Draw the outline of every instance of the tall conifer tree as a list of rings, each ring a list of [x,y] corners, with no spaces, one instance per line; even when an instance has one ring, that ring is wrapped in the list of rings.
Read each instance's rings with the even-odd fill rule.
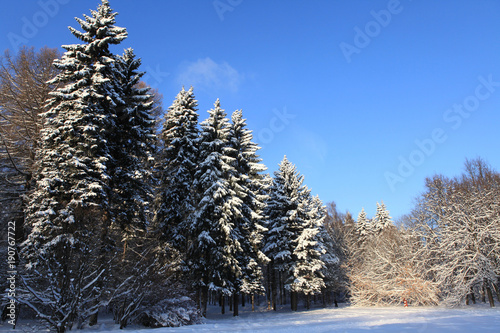
[[[29,268],[24,280],[26,287],[34,299],[51,299],[49,303],[42,306],[31,299],[25,299],[24,303],[28,305],[60,332],[64,332],[75,321],[81,322],[97,311],[103,289],[95,283],[107,274],[106,268],[96,254],[105,246],[104,242],[111,221],[110,184],[112,180],[111,167],[114,163],[109,143],[113,141],[109,134],[115,129],[116,106],[120,104],[121,94],[113,80],[118,76],[115,58],[109,50],[109,45],[118,44],[127,37],[126,29],[115,26],[115,15],[107,1],[103,0],[99,8],[84,19],[76,19],[84,32],[71,28],[71,32],[84,43],[63,46],[66,50],[61,60],[55,60],[54,65],[61,71],[52,82],[62,86],[53,92],[47,111],[42,115],[46,125],[41,134],[42,143],[37,156],[36,187],[27,210],[27,223],[30,229],[28,237],[22,246],[22,252]]]
[[[164,239],[172,243],[175,247],[184,252],[187,245],[187,234],[188,228],[187,221],[194,208],[195,200],[193,189],[194,175],[197,167],[198,149],[197,141],[199,136],[198,123],[197,103],[191,87],[187,92],[183,87],[168,110],[160,137],[162,147],[159,155],[160,189],[155,202],[155,212],[154,221],[155,227],[159,229]]]
[[[230,147],[228,139],[230,127],[225,111],[221,107],[218,99],[213,109],[209,110],[209,117],[201,123],[201,133],[199,143],[199,165],[195,175],[194,185],[197,192],[196,208],[191,217],[190,236],[190,242],[188,250],[188,265],[196,285],[200,287],[202,316],[206,316],[208,290],[231,296],[237,289],[242,275],[241,267],[238,261],[243,250],[241,243],[242,236],[235,224],[241,217],[242,200],[237,196],[236,191],[241,191],[237,184],[234,155],[234,149]]]

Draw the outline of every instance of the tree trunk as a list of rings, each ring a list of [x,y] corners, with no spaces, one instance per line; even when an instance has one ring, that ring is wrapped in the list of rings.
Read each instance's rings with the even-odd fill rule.
[[[256,311],[255,310],[255,294],[252,294],[251,296],[252,312]]]
[[[245,300],[246,294],[242,293],[241,296],[242,307],[245,307]]]
[[[486,290],[486,294],[487,292],[488,299],[490,306],[490,307],[494,307],[494,301],[491,289],[489,285],[489,281],[485,278],[483,281],[484,287]]]
[[[298,308],[297,303],[297,293],[292,291],[291,293],[290,291],[291,305],[291,310],[293,311],[297,311]]]
[[[476,304],[476,301],[474,291],[472,287],[470,289],[470,297],[472,301],[473,304]]]
[[[272,307],[275,312],[276,310],[276,300],[277,296],[276,283],[276,276],[274,268],[273,260],[272,259],[270,268],[271,270],[271,294],[272,298],[271,303],[272,301]]]
[[[239,316],[239,308],[238,310],[239,300],[238,293],[235,292],[233,296],[233,304],[234,302],[233,310],[233,316]],[[242,296],[244,296],[243,294]]]
[[[500,303],[500,290],[498,285],[494,283],[492,283],[493,288],[497,296],[497,299]]]
[[[221,314],[225,314],[225,298],[223,294],[221,292],[220,297],[220,301],[219,301],[221,309]]]
[[[208,293],[208,287],[206,286],[202,286],[201,289],[201,314],[205,319],[207,316],[207,311]]]
[[[310,308],[311,302],[311,298],[310,294],[307,294],[306,297],[306,309],[309,310]]]
[[[232,312],[233,310],[233,302],[234,296],[232,295],[233,296],[229,296],[228,300],[229,304],[229,311]]]
[[[484,303],[486,303],[486,297],[485,297],[486,295],[484,283],[483,284],[480,290],[481,297],[481,301]]]
[[[280,305],[283,305],[284,303],[283,283],[282,280],[282,273],[280,270],[278,273],[278,278],[279,284],[278,289],[279,287],[279,301]]]
[[[338,307],[337,298],[337,293],[335,292],[333,292],[334,304],[335,307]]]

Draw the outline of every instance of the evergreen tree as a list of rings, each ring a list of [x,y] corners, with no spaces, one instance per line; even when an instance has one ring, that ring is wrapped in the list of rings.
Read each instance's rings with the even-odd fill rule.
[[[102,251],[111,220],[110,185],[112,178],[110,174],[111,166],[116,164],[111,154],[113,150],[108,144],[113,141],[109,134],[115,129],[115,107],[121,103],[121,92],[116,90],[117,85],[112,80],[118,76],[115,58],[109,50],[109,45],[118,44],[127,36],[126,29],[115,26],[115,16],[107,1],[103,0],[97,11],[91,11],[91,16],[85,16],[85,20],[76,18],[84,32],[69,28],[84,44],[64,45],[66,51],[61,59],[53,63],[61,71],[50,84],[57,84],[61,87],[51,93],[52,97],[48,104],[48,111],[42,114],[46,126],[41,133],[42,144],[37,156],[36,187],[27,210],[28,237],[21,247],[28,269],[23,281],[30,294],[22,301],[60,332],[64,332],[75,321],[82,322],[98,310],[103,290],[95,283],[106,275],[106,267],[96,254]],[[40,304],[40,299],[45,299],[44,304]]]
[[[371,231],[371,227],[365,211],[363,207],[361,211],[358,215],[357,224],[356,230],[360,240],[364,240],[365,239],[369,236]]]
[[[278,287],[282,285],[289,277],[289,273],[293,262],[293,254],[295,247],[294,241],[300,232],[301,224],[298,214],[298,208],[300,197],[300,190],[303,180],[303,176],[301,176],[294,165],[285,156],[279,165],[279,169],[274,173],[274,177],[269,192],[269,197],[265,211],[267,222],[267,231],[264,237],[264,246],[263,251],[270,260],[268,267],[268,271],[270,283],[272,304],[274,310],[276,310],[277,293]],[[278,288],[282,293],[282,287]]]
[[[241,245],[242,236],[235,225],[236,221],[242,217],[241,211],[243,203],[236,193],[243,191],[238,186],[236,177],[234,153],[234,149],[229,146],[228,138],[230,127],[225,111],[221,109],[219,100],[217,100],[213,109],[209,110],[209,117],[201,123],[199,166],[195,174],[194,186],[197,192],[196,208],[191,217],[190,236],[190,242],[188,250],[188,266],[197,286],[201,287],[201,305],[202,315],[206,316],[208,290],[227,296],[232,294],[237,290],[242,274],[241,266],[237,259],[241,257],[243,249]]]
[[[263,220],[262,211],[265,206],[266,195],[262,172],[267,170],[256,153],[259,148],[256,144],[252,142],[253,137],[251,131],[246,128],[246,121],[243,117],[241,110],[236,110],[232,115],[232,123],[229,136],[230,143],[234,154],[238,188],[242,191],[235,192],[242,201],[241,216],[236,225],[242,237],[241,245],[243,249],[242,257],[238,259],[243,271],[242,283],[240,291],[246,294],[261,294],[264,292],[262,268],[259,264],[267,262],[267,259],[261,250],[261,242],[265,229],[262,224]]]
[[[372,229],[373,233],[378,234],[384,230],[391,225],[392,225],[392,217],[389,216],[389,212],[388,212],[384,203],[382,201],[382,204],[377,203],[377,209],[372,224]]]
[[[310,190],[305,187],[302,190],[300,202],[298,206],[299,215],[302,215],[302,224],[300,232],[294,241],[295,247],[293,253],[294,260],[290,272],[290,281],[288,284],[291,291],[295,293],[302,293],[306,295],[306,308],[309,309],[310,305],[310,296],[314,294],[320,293],[325,286],[323,279],[323,275],[321,271],[325,266],[321,258],[325,251],[323,240],[320,233],[320,229],[326,216],[325,208],[318,197],[311,197]],[[292,305],[292,310],[297,310],[297,304],[295,300]]]
[[[197,141],[199,133],[197,126],[198,122],[197,104],[192,87],[187,91],[182,88],[167,112],[161,135],[162,147],[160,154],[160,190],[155,201],[155,209],[154,224],[161,232],[163,238],[169,241],[178,249],[184,252],[186,247],[188,226],[186,222],[193,210],[194,200],[192,186],[197,165],[198,147]]]
[[[113,216],[117,224],[129,235],[134,234],[134,230],[145,230],[150,201],[152,192],[150,179],[151,175],[148,165],[152,165],[155,138],[154,131],[155,121],[151,116],[153,102],[149,93],[149,88],[138,88],[139,82],[144,73],[138,71],[141,61],[135,57],[133,50],[128,48],[123,55],[117,57],[116,65],[120,76],[115,81],[118,85],[115,90],[120,91],[120,100],[115,110],[115,129],[112,133],[111,143],[113,160],[111,186],[113,190],[112,204]]]

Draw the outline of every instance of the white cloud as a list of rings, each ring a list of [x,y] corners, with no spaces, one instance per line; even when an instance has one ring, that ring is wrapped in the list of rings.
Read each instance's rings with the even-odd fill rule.
[[[199,59],[194,62],[186,63],[182,68],[181,72],[177,77],[179,84],[187,87],[192,86],[196,89],[227,90],[234,92],[238,91],[240,85],[243,80],[243,75],[226,62],[217,63],[208,57],[203,59]]]

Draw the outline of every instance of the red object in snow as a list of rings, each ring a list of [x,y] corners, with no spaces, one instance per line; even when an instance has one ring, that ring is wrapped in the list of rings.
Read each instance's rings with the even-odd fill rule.
[[[404,307],[408,307],[408,303],[406,299],[404,297],[403,301],[404,303]]]

